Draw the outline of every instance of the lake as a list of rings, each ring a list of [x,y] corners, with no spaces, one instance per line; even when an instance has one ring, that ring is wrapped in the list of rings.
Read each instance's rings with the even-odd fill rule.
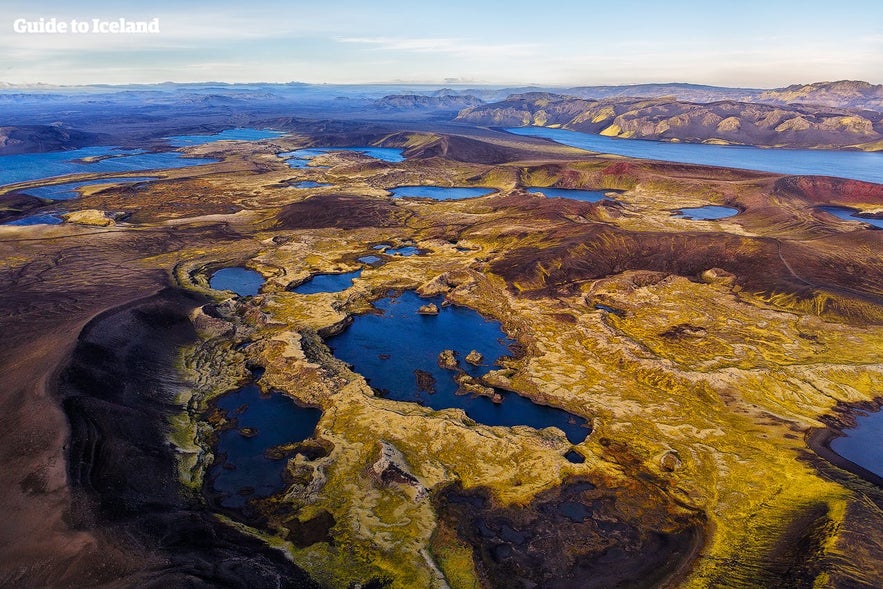
[[[535,403],[523,396],[497,390],[503,397],[502,403],[494,403],[489,397],[469,394],[457,394],[458,386],[454,378],[458,371],[439,366],[439,354],[444,350],[454,350],[459,358],[459,370],[468,375],[477,378],[494,369],[497,359],[511,354],[509,346],[515,343],[505,335],[499,322],[487,320],[474,310],[454,305],[442,306],[443,297],[422,298],[409,290],[397,297],[384,298],[374,304],[379,314],[371,313],[355,316],[353,322],[341,334],[331,337],[327,342],[336,357],[352,365],[383,397],[404,402],[413,402],[436,409],[460,408],[474,421],[491,426],[507,426],[524,425],[538,429],[553,426],[563,430],[571,443],[581,443],[591,431],[586,420],[560,409]],[[439,307],[439,315],[420,315],[417,310],[431,301]],[[479,367],[466,362],[465,358],[474,349],[483,355]]]
[[[104,178],[100,179],[56,184],[34,188],[25,189],[21,191],[30,195],[49,200],[68,200],[79,196],[77,189],[86,186],[109,184],[123,184],[152,181],[158,178],[154,176],[145,176],[141,177]]]
[[[707,205],[700,207],[683,208],[677,211],[678,216],[692,220],[716,220],[731,217],[736,215],[741,211],[731,207],[712,205]]]
[[[240,296],[253,296],[257,294],[265,281],[264,277],[256,271],[241,267],[230,267],[220,269],[213,273],[210,279],[209,284],[212,289],[217,290],[234,292]]]
[[[292,292],[299,294],[305,294],[328,293],[340,292],[351,287],[354,279],[361,275],[362,269],[353,272],[334,274],[316,274],[306,281],[291,289]]]
[[[252,383],[218,397],[215,404],[231,420],[235,420],[234,427],[220,432],[215,453],[218,458],[209,470],[209,480],[212,488],[221,495],[220,502],[225,508],[242,508],[250,498],[264,498],[282,490],[285,484],[283,476],[289,455],[268,456],[268,451],[281,446],[300,442],[312,436],[322,414],[321,410],[299,406],[293,399],[281,393],[262,394],[257,383]]]
[[[526,187],[526,192],[534,194],[542,194],[549,198],[561,198],[589,202],[597,202],[605,199],[610,200],[616,200],[606,195],[610,191],[604,190],[594,190],[572,189],[545,187]]]
[[[40,153],[0,156],[0,186],[25,181],[82,173],[115,173],[186,167],[218,162],[217,159],[188,157],[177,151],[163,151],[151,153],[141,149],[126,149],[110,146],[93,146],[67,151],[57,151]],[[252,140],[274,137],[283,133],[254,129],[232,129],[210,135],[185,135],[166,138],[169,144],[175,147],[190,146],[224,140]],[[79,161],[87,158],[96,158],[90,161]]]
[[[856,221],[868,224],[877,228],[883,229],[883,219],[879,219],[855,216],[861,211],[849,207],[831,206],[820,206],[818,209],[835,216],[843,220],[850,221]]]
[[[538,127],[506,128],[510,134],[546,138],[565,145],[596,152],[646,159],[727,167],[785,174],[813,174],[848,178],[883,184],[883,153],[851,151],[781,149],[767,149],[745,146],[727,146],[613,138],[567,130]]]
[[[309,160],[317,156],[333,152],[351,151],[360,153],[378,160],[395,163],[404,161],[403,149],[398,148],[366,147],[341,147],[307,148],[286,152],[277,153],[277,156],[287,161],[290,167],[295,168],[303,168],[307,167]]]
[[[165,139],[171,145],[177,147],[182,147],[209,143],[221,141],[253,141],[273,138],[286,134],[283,132],[249,128],[238,128],[234,129],[228,129],[218,133],[205,135],[188,135],[172,136]]]
[[[839,455],[883,478],[883,412],[878,411],[869,414],[857,417],[857,427],[844,430],[845,436],[833,439],[830,444],[831,449]]]
[[[36,214],[19,218],[15,220],[2,223],[3,225],[18,226],[28,226],[45,224],[48,225],[55,225],[63,223],[63,219],[56,214],[52,213],[44,213],[42,214]]]
[[[436,200],[457,200],[485,196],[494,193],[494,189],[483,188],[479,187],[452,187],[430,186],[400,186],[389,190],[395,198],[411,197],[424,198],[430,198]]]

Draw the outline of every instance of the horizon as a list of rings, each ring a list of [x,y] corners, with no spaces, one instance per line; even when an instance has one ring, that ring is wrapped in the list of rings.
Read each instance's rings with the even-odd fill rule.
[[[76,3],[46,0],[36,9],[23,0],[10,0],[0,32],[0,79],[11,85],[92,86],[222,83],[233,84],[284,84],[296,80],[312,85],[519,86],[564,87],[681,83],[720,87],[765,89],[826,80],[858,80],[883,84],[883,7],[871,1],[848,1],[837,6],[840,13],[854,16],[848,26],[832,26],[824,3],[818,1],[769,3],[756,0],[713,6],[693,0],[680,0],[662,5],[636,0],[609,5],[563,0],[555,4],[555,12],[539,11],[534,3],[518,0],[501,7],[457,0],[438,6],[424,6],[396,0],[370,5],[350,0],[337,1],[334,13],[315,5],[268,0],[259,6],[242,7],[237,2],[198,0],[183,7],[173,0],[156,0],[149,5],[91,0]],[[64,34],[16,32],[17,20],[37,23],[40,18],[68,26],[77,20],[157,21],[157,32],[108,34],[106,30]]]
[[[547,85],[531,83],[509,84],[429,83],[393,82],[339,83],[290,81],[284,82],[254,81],[232,82],[217,80],[177,82],[171,81],[140,83],[115,83],[55,84],[42,82],[24,83],[10,83],[0,79],[0,90],[15,88],[66,89],[85,88],[105,88],[116,89],[136,87],[175,86],[209,86],[213,85],[236,86],[316,86],[361,88],[366,87],[415,88],[432,89],[458,88],[465,89],[494,89],[501,90],[525,88],[535,88],[539,90],[552,89],[560,90],[584,88],[622,88],[646,86],[688,86],[736,90],[778,90],[790,87],[818,84],[854,83],[883,86],[866,80],[846,79],[838,80],[822,80],[791,82],[766,87],[730,86],[677,81],[661,82],[641,82],[617,84]]]

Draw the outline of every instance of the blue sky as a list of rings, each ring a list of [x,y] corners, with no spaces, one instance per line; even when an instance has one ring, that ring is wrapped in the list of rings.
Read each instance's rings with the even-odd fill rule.
[[[448,0],[443,2],[362,0],[263,0],[258,2],[158,0],[132,2],[116,1],[4,0],[0,18],[0,82],[65,84],[178,82],[216,80],[233,82],[426,83],[585,85],[675,81],[732,86],[770,87],[824,80],[860,79],[883,84],[883,1],[668,1],[515,1]],[[16,34],[12,25],[17,18],[98,19],[161,20],[159,35],[45,34]]]

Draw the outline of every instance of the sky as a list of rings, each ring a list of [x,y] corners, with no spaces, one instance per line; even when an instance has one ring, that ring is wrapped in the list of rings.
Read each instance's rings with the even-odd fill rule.
[[[747,0],[594,1],[448,0],[442,2],[365,0],[263,0],[256,2],[205,0],[0,0],[0,83],[107,84],[214,81],[239,82],[376,83],[538,85],[562,86],[672,82],[763,88],[846,78],[883,84],[883,3],[879,1]],[[127,19],[131,21],[158,19],[160,33],[16,33],[16,20],[60,22]]]

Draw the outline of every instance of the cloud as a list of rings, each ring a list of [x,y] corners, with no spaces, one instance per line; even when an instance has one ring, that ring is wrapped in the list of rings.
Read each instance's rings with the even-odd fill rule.
[[[531,43],[505,43],[499,44],[479,43],[459,38],[405,38],[383,37],[339,37],[334,40],[341,43],[369,45],[378,50],[406,52],[443,54],[460,58],[485,59],[508,57],[530,56],[535,54],[542,49],[542,45]]]

